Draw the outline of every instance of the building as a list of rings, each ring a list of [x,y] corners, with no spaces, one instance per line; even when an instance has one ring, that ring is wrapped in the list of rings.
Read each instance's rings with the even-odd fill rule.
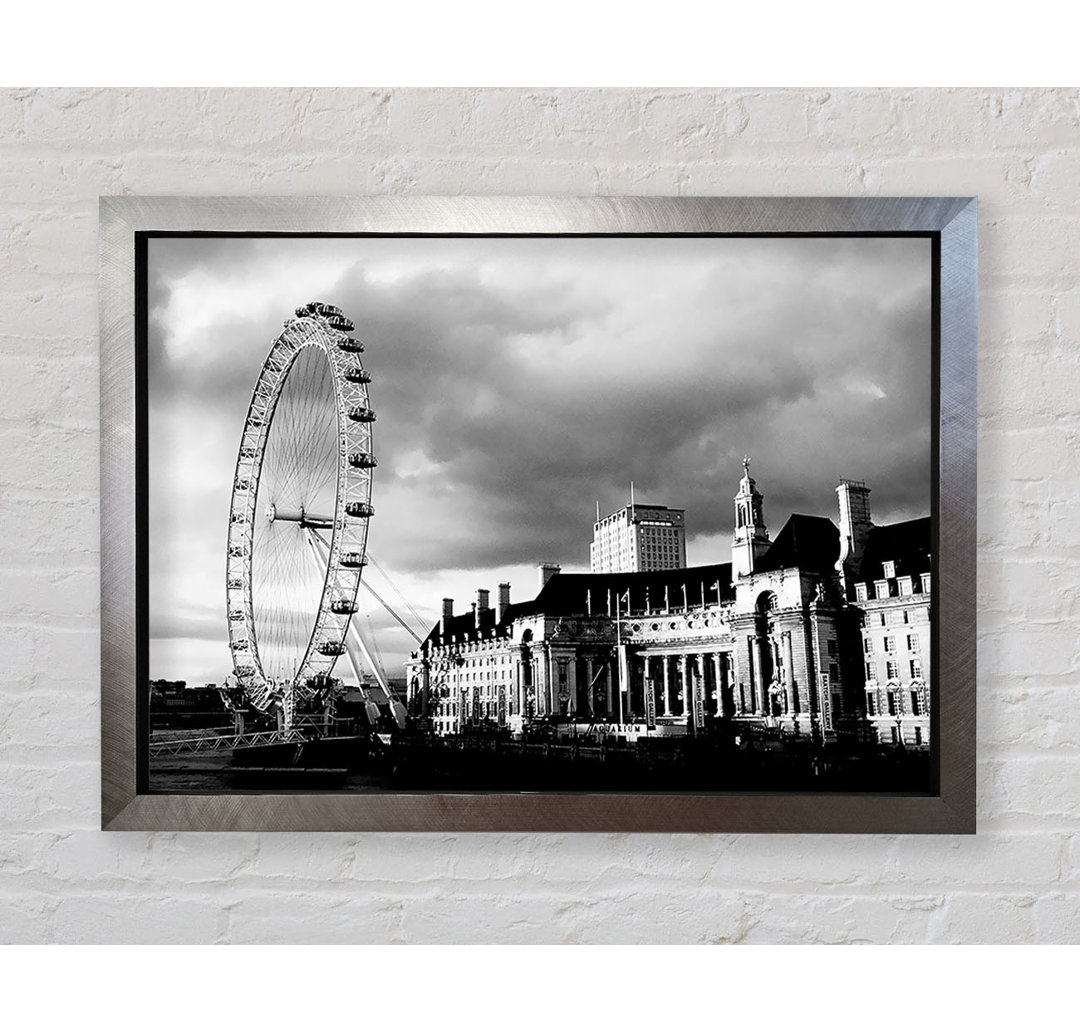
[[[865,715],[880,741],[920,745],[930,740],[931,584],[930,519],[924,518],[870,530],[852,582],[855,608],[860,612],[862,624],[865,690]]]
[[[730,561],[706,566],[567,574],[551,563],[540,565],[537,596],[511,604],[509,584],[501,584],[495,608],[481,589],[469,613],[455,614],[452,600],[443,600],[443,618],[406,664],[410,707],[430,718],[437,734],[451,734],[482,723],[517,730],[537,718],[556,717],[601,724],[620,736],[699,734],[721,717],[737,731],[834,740],[842,735],[915,746],[930,744],[930,518],[876,528],[870,519],[869,490],[862,482],[842,481],[838,488],[840,526],[825,517],[794,514],[773,539],[765,525],[763,501],[746,461],[735,503]]]
[[[632,503],[596,522],[590,554],[590,568],[593,573],[626,572],[674,569],[686,566],[684,511],[656,505],[639,505]]]

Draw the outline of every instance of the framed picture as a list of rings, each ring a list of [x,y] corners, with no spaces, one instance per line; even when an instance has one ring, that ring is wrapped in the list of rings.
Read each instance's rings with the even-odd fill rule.
[[[101,199],[102,515],[102,821],[103,829],[826,832],[974,832],[976,199],[970,198],[113,198]]]

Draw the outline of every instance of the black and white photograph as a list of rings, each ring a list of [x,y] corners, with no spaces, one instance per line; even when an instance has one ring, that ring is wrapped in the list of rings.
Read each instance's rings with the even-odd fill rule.
[[[935,290],[932,235],[354,236],[153,234],[145,246],[147,682],[144,695],[150,793],[930,793],[934,792]]]

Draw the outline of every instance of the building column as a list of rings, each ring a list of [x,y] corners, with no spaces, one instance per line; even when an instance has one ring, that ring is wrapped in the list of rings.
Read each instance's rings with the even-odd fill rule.
[[[759,641],[757,635],[748,636],[748,659],[749,665],[748,676],[749,698],[749,712],[755,714],[759,712],[759,701],[760,663],[758,655]]]
[[[730,653],[726,654],[725,674],[727,683],[731,687],[733,707],[733,711],[737,715],[741,714],[740,703],[740,695],[738,691],[739,679],[738,650],[736,644]]]
[[[735,691],[734,663],[735,653],[721,653],[721,701],[725,699],[725,694],[730,694],[731,700],[731,715],[725,712],[725,716],[730,716],[737,712],[737,703]]]
[[[611,659],[606,659],[605,664],[606,690],[606,706],[604,716],[606,718],[610,718],[613,712],[613,673]]]
[[[545,661],[546,689],[545,698],[547,715],[553,715],[559,713],[558,685],[555,659],[551,652],[550,647],[545,647]]]
[[[548,669],[549,659],[545,647],[536,655],[535,697],[536,703],[536,713],[538,717],[547,714],[547,695],[550,673]]]
[[[724,654],[718,651],[713,654],[714,678],[714,688],[716,703],[716,713],[718,717],[724,717],[724,705],[723,658]]]
[[[618,648],[618,656],[619,662],[618,671],[619,675],[618,698],[615,715],[620,723],[625,722],[630,704],[630,664],[628,650],[626,643],[621,643]]]
[[[585,658],[586,684],[587,688],[586,691],[587,701],[586,699],[587,712],[590,716],[594,714],[594,709],[593,693],[594,689],[593,680],[594,676],[593,665],[593,659],[590,655]]]
[[[662,670],[664,716],[669,718],[672,714],[671,692],[670,677],[670,657],[666,655],[661,656]]]
[[[801,711],[794,674],[792,633],[788,631],[783,634],[785,680],[788,696],[790,712],[797,714]]]
[[[762,713],[772,717],[772,702],[770,690],[771,684],[775,678],[777,669],[776,656],[776,644],[768,634],[759,638],[760,654],[760,684],[762,707]]]
[[[682,717],[687,718],[689,696],[688,669],[688,658],[686,654],[682,654],[678,658],[677,662],[681,686],[682,702]]]
[[[773,670],[773,681],[779,682],[786,690],[786,685],[783,679],[779,677],[783,669],[781,644],[777,639],[771,637],[770,641]],[[785,691],[785,696],[782,706],[782,712],[787,713],[790,705]]]

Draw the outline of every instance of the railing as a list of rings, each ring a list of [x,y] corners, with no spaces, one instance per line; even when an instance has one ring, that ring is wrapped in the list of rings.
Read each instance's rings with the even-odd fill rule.
[[[225,734],[205,737],[155,742],[151,743],[149,749],[150,756],[171,756],[187,753],[209,753],[231,750],[239,747],[303,742],[307,739],[302,732],[296,729],[286,731],[268,731],[240,734]]]

